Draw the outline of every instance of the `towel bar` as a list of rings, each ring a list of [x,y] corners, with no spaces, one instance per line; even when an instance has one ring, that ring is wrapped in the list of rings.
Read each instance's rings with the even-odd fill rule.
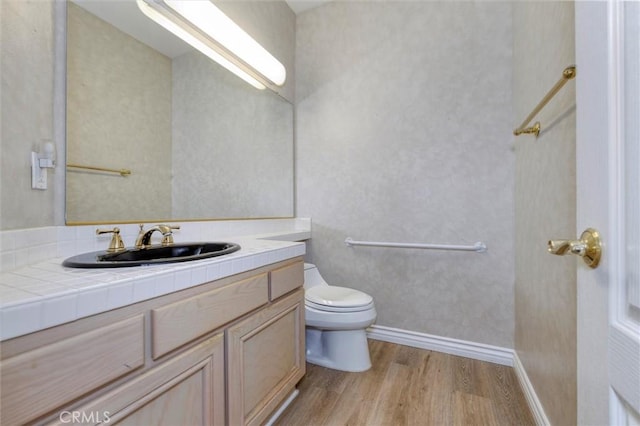
[[[437,244],[409,243],[378,242],[366,241],[356,241],[349,237],[345,238],[345,244],[349,246],[366,246],[377,247],[400,248],[425,249],[460,251],[487,252],[487,246],[482,242],[477,242],[472,245],[459,245]]]

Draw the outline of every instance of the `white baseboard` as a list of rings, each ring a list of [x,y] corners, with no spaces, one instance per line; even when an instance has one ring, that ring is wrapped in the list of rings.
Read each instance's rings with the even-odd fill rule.
[[[514,366],[514,351],[511,349],[478,343],[422,333],[404,330],[378,325],[372,325],[367,331],[367,337],[373,339],[445,353],[499,364],[509,366]]]
[[[551,424],[548,419],[541,403],[537,396],[537,395],[519,358],[516,352],[514,352],[514,369],[519,382],[535,421],[538,426],[546,426]]]

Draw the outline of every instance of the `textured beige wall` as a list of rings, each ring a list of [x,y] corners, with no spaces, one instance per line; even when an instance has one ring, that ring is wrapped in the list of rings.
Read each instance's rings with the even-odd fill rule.
[[[370,293],[376,300],[380,325],[513,348],[514,219],[513,214],[514,155],[512,151],[511,73],[512,47],[510,3],[482,2],[389,2],[334,2],[298,15],[296,32],[297,168],[297,215],[313,217],[313,237],[308,254],[330,284],[350,286]],[[488,253],[345,247],[344,240],[347,236],[363,240],[464,244],[482,240],[488,245]]]
[[[172,153],[174,174],[172,182],[173,204],[173,217],[181,218],[188,217],[245,218],[258,217],[293,217],[293,105],[269,91],[258,91],[198,52],[183,55],[173,60],[173,134]]]
[[[576,233],[575,188],[575,83],[570,81],[537,117],[543,127],[540,137],[522,136],[516,138],[516,237],[515,348],[551,423],[559,425],[576,424],[576,259],[552,256],[546,252],[546,240],[560,238],[574,238]],[[513,122],[519,124],[558,79],[566,66],[574,63],[574,10],[572,2],[518,2],[513,4],[514,52],[513,96],[514,110]]]
[[[133,218],[163,218],[171,215],[171,60],[72,3],[68,3],[67,29],[67,159],[69,163],[118,169],[125,168],[132,170],[132,175],[125,178],[118,175],[71,170],[67,171],[67,221],[122,221]]]
[[[53,133],[53,94],[54,72],[53,37],[53,6],[51,2],[16,0],[1,0],[0,5],[0,60],[1,92],[0,177],[0,230],[54,225],[55,218],[54,205],[60,188],[55,186],[55,176],[65,171],[59,168],[48,172],[49,190],[31,190],[30,152],[37,149],[44,139],[55,140]]]

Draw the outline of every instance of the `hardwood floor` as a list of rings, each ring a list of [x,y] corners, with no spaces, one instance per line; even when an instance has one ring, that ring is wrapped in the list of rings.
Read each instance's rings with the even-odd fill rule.
[[[369,344],[373,367],[365,373],[347,373],[307,364],[307,373],[299,386],[300,394],[281,416],[276,425],[280,426],[343,425],[389,426],[412,425],[535,425],[512,367],[504,366],[370,339]]]

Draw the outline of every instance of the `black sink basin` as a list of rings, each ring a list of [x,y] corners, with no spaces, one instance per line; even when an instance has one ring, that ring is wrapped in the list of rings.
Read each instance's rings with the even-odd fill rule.
[[[241,248],[238,244],[225,242],[208,242],[204,243],[195,243],[173,244],[169,246],[153,246],[146,248],[130,248],[123,251],[112,253],[101,251],[86,253],[68,258],[63,262],[63,266],[78,268],[107,268],[124,267],[168,263],[183,262],[225,255],[237,251]]]

